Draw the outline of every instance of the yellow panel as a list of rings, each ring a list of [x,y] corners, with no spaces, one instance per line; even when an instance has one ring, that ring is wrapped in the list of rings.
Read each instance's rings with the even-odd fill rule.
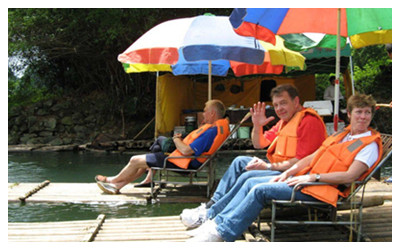
[[[359,48],[371,45],[392,43],[392,30],[379,30],[381,31],[376,31],[358,34],[351,36],[350,39],[352,47],[357,48]]]
[[[159,77],[159,82],[157,88],[156,124],[156,134],[164,134],[173,131],[174,127],[180,125],[182,110],[203,110],[204,104],[208,99],[208,82],[192,82],[189,77],[181,76],[174,76],[170,73]],[[308,75],[295,78],[275,77],[259,77],[247,80],[233,79],[229,79],[218,81],[212,83],[212,99],[218,99],[224,102],[226,107],[234,105],[237,107],[243,106],[248,109],[255,103],[259,101],[260,95],[261,80],[275,80],[278,85],[290,83],[298,88],[301,103],[308,100],[315,100],[315,79],[314,75]],[[244,89],[235,94],[230,91],[231,88]],[[265,102],[269,105],[273,104],[270,102]],[[224,89],[223,91],[217,89]]]
[[[170,65],[162,64],[141,64],[137,63],[139,64],[129,64],[129,67],[125,69],[126,73],[131,73],[150,72],[161,72],[163,71],[172,72],[171,66]]]

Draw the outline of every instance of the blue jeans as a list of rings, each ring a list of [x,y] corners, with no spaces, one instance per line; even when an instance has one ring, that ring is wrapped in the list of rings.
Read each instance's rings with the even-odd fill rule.
[[[247,178],[266,176],[273,175],[277,175],[282,172],[277,171],[259,170],[255,170],[247,171],[245,168],[248,163],[252,160],[252,157],[246,156],[237,156],[232,162],[220,181],[215,192],[214,193],[211,199],[216,203],[228,193],[235,184],[235,183],[240,181],[242,182],[239,187],[239,189],[244,182]],[[243,173],[243,178],[239,178]]]
[[[274,199],[279,200],[290,200],[293,187],[288,186],[285,182],[280,182],[268,183],[273,176],[268,176],[266,177],[257,177],[248,179],[239,190],[231,201],[227,204],[223,210],[216,215],[215,220],[217,226],[217,230],[221,236],[226,241],[235,241],[251,224],[258,216],[263,207],[267,206],[268,202]],[[301,191],[296,191],[295,198],[296,200],[309,201],[316,201],[316,199],[311,196],[301,193]]]

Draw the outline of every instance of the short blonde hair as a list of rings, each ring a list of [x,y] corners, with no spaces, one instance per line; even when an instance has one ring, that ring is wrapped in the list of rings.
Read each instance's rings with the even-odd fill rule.
[[[372,115],[374,115],[376,108],[376,102],[371,95],[356,93],[349,98],[347,102],[347,109],[350,114],[354,108],[358,108],[371,107],[371,111]]]
[[[218,118],[223,118],[225,116],[226,110],[225,106],[222,101],[215,99],[207,101],[205,105],[211,107],[216,111]]]

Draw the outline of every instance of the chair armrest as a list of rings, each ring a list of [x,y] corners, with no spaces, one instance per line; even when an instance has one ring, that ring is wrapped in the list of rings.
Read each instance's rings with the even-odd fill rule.
[[[161,168],[152,168],[155,169],[166,169],[166,163],[168,159],[188,159],[203,158],[208,159],[212,157],[208,155],[204,155],[196,156],[191,155],[189,156],[169,156],[164,159],[163,167]],[[202,166],[204,164],[203,162]]]
[[[290,203],[291,201],[291,203],[295,201],[295,192],[299,189],[305,186],[313,186],[330,185],[335,185],[337,184],[333,184],[324,182],[306,182],[304,183],[300,183],[295,185],[292,191],[291,198]],[[364,182],[360,181],[354,181],[353,183],[356,184],[361,184]],[[340,184],[343,185],[351,185],[352,183],[343,183],[345,184]]]

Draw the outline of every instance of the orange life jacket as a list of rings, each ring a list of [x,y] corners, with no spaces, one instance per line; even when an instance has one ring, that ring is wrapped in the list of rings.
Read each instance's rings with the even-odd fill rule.
[[[214,139],[213,143],[208,151],[201,154],[203,156],[208,155],[212,155],[219,147],[230,134],[229,125],[229,121],[226,119],[219,119],[213,124],[206,124],[195,130],[185,137],[183,141],[186,145],[190,144],[208,129],[216,125],[218,133]],[[187,169],[190,163],[193,158],[186,158],[178,159],[167,159],[172,163],[181,168]],[[170,156],[185,156],[177,149],[170,154]],[[200,157],[196,160],[202,163],[206,161],[206,158]]]
[[[379,162],[382,156],[382,145],[380,133],[370,128],[372,135],[341,143],[342,139],[350,132],[350,125],[342,131],[336,133],[326,139],[318,150],[310,165],[295,175],[303,175],[308,173],[312,174],[316,173],[321,174],[321,173],[342,172],[347,171],[353,162],[357,154],[366,146],[374,141],[378,144],[379,152],[378,158],[374,165],[369,168],[364,174],[360,176],[358,180],[364,179],[375,167]],[[306,194],[310,195],[317,199],[330,204],[336,207],[338,196],[346,197],[350,194],[350,189],[349,187],[342,191],[338,190],[338,185],[320,185],[316,186],[306,186],[301,191]]]
[[[307,113],[311,114],[318,118],[323,125],[325,132],[325,139],[327,136],[326,129],[324,123],[322,119],[315,110],[310,108],[306,108],[296,113],[285,126],[282,127],[282,122],[281,124],[276,137],[270,145],[267,151],[266,156],[271,163],[279,162],[291,159],[296,156],[298,135],[297,134],[297,130],[302,120]]]

